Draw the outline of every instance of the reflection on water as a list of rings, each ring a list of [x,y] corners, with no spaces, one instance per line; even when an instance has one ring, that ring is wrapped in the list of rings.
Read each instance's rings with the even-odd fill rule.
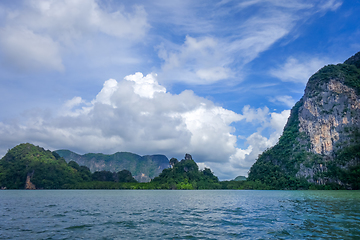
[[[151,190],[147,191],[105,190],[41,190],[37,191],[8,190],[0,192],[0,239],[63,239],[67,238],[102,239],[234,239],[242,238],[249,239],[360,239],[360,191],[231,191],[224,190],[202,191],[181,191]]]

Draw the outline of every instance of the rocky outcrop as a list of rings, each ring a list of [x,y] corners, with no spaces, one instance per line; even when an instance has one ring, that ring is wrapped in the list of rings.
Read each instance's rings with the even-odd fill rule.
[[[350,188],[358,188],[360,184],[360,177],[358,173],[360,169],[360,52],[341,64],[325,66],[310,78],[305,89],[304,95],[293,108],[287,124],[279,141],[274,147],[264,152],[257,160],[250,170],[249,180],[259,180],[271,185],[274,181],[281,187],[287,181],[305,180],[309,183],[318,184],[336,184]]]
[[[345,85],[343,79],[338,77],[335,77],[328,82],[321,85],[320,89],[312,89],[310,85],[305,91],[303,108],[302,106],[299,110],[299,121],[300,119],[299,131],[305,133],[310,139],[311,146],[309,150],[314,153],[326,155],[332,155],[337,148],[337,144],[342,147],[348,143],[351,138],[346,130],[350,128],[358,128],[360,121],[360,97],[357,95],[355,90]]]
[[[34,190],[36,189],[35,185],[31,182],[31,178],[34,173],[33,171],[32,173],[28,173],[27,176],[25,184],[25,189],[30,190]]]

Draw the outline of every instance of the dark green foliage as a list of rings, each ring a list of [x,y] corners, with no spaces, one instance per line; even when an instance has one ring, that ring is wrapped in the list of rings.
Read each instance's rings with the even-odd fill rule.
[[[271,161],[257,161],[251,169],[251,173],[248,178],[249,181],[258,181],[266,185],[271,189],[308,189],[309,185],[305,179],[298,179],[288,174],[278,166],[273,164]]]
[[[109,171],[97,171],[92,174],[92,180],[95,181],[113,181],[117,180],[117,178],[116,174]]]
[[[130,171],[126,170],[122,170],[117,173],[118,181],[119,182],[137,182],[133,177]]]
[[[355,189],[360,189],[360,132],[358,128],[351,129],[347,129],[348,133],[352,140],[352,145],[343,148],[336,152],[334,159],[335,160],[328,165],[328,171],[325,175],[326,177],[338,179],[341,182],[348,188]],[[350,163],[350,167],[346,168],[345,166]]]
[[[353,56],[349,58],[349,59],[344,62],[344,64],[353,65],[357,67],[358,68],[360,68],[360,52],[357,53]]]
[[[122,170],[117,173],[108,171],[98,171],[93,173],[92,176],[92,181],[101,181],[120,182],[137,182],[133,177],[130,171],[126,170]]]
[[[315,93],[320,91],[320,85],[328,82],[332,79],[339,79],[343,81],[345,85],[355,89],[358,95],[360,92],[360,69],[354,65],[342,64],[335,65],[329,65],[324,67],[312,76],[310,78],[307,86],[314,90]]]
[[[68,164],[68,166],[69,166],[77,170],[78,172],[80,170],[80,166],[74,161],[70,161]]]
[[[91,173],[89,168],[85,166],[80,166],[78,171],[80,174],[81,178],[85,181],[91,181],[92,177],[92,173]]]

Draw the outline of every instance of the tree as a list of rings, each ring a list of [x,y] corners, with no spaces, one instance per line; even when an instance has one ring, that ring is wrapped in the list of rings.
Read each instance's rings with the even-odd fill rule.
[[[171,158],[169,162],[169,163],[173,169],[174,165],[175,165],[179,162],[178,161],[176,158]]]
[[[122,170],[117,173],[119,183],[120,182],[137,182],[133,177],[130,171],[126,170]]]

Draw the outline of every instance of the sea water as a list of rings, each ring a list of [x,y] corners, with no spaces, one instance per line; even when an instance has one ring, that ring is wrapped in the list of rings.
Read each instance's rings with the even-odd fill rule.
[[[360,191],[294,191],[196,190],[185,191],[157,190],[5,190],[0,192],[0,239],[360,239]]]

